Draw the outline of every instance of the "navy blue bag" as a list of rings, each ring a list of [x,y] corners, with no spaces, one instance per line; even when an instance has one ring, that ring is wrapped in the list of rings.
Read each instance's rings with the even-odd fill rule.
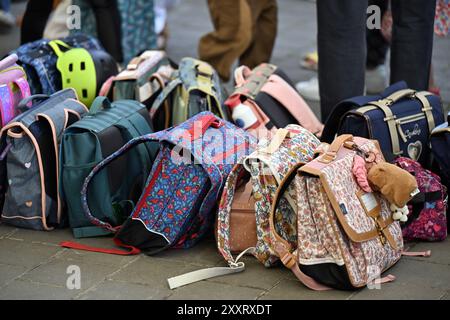
[[[440,98],[432,93],[424,91],[420,92],[410,89],[401,89],[384,98],[370,101],[358,108],[347,112],[341,119],[338,128],[338,135],[346,133],[379,141],[381,149],[386,159],[391,162],[398,156],[408,157],[420,163],[424,167],[430,169],[432,165],[432,157],[429,137],[434,128],[444,122],[443,110]]]
[[[385,89],[382,93],[378,95],[364,96],[359,96],[344,100],[337,104],[333,109],[327,120],[326,120],[324,129],[321,137],[321,141],[331,144],[336,136],[341,118],[349,111],[359,108],[370,102],[386,98],[395,92],[403,89],[407,89],[407,84],[403,81],[393,84]]]
[[[438,126],[432,131],[430,140],[431,140],[432,151],[435,159],[438,164],[440,168],[442,181],[450,188],[450,111],[448,114],[447,122],[442,124]]]

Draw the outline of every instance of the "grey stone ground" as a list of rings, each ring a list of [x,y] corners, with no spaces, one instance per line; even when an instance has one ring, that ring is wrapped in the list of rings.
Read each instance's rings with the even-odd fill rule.
[[[397,281],[382,286],[380,290],[313,292],[302,286],[289,271],[282,268],[267,270],[250,257],[246,258],[247,270],[240,274],[216,278],[171,291],[167,285],[166,278],[205,267],[225,265],[215,246],[212,238],[187,251],[171,250],[153,257],[143,256],[124,257],[63,249],[57,245],[60,241],[73,239],[69,230],[59,230],[51,232],[39,232],[15,228],[0,223],[0,299],[238,299],[450,299],[450,242],[411,244],[412,250],[432,249],[432,258],[404,258],[388,272],[397,276]],[[315,48],[315,7],[313,3],[296,0],[280,0],[280,27],[273,62],[281,66],[296,81],[309,79],[314,73],[300,69],[298,65],[299,56]],[[173,11],[170,18],[171,37],[168,48],[169,54],[175,59],[190,55],[196,56],[197,39],[211,28],[204,0],[182,0],[180,6]],[[434,59],[437,82],[442,88],[443,98],[447,105],[450,100],[450,58],[450,39],[435,39]],[[81,289],[70,290],[66,288],[67,268],[71,265],[78,265],[81,271]],[[8,36],[0,36],[0,55],[17,46],[18,31]],[[83,239],[82,243],[104,247],[112,247],[112,242],[110,238]],[[23,4],[16,4],[13,10],[17,13],[23,9]]]

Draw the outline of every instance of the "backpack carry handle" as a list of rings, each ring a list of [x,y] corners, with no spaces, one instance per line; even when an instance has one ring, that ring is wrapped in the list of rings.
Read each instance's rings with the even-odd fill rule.
[[[25,98],[20,101],[17,107],[17,109],[23,112],[29,109],[33,104],[33,102],[37,101],[41,102],[48,99],[50,97],[49,95],[41,94],[36,94]]]
[[[411,98],[415,96],[416,91],[411,89],[403,89],[396,92],[395,92],[380,101],[385,101],[387,106],[390,106],[394,104],[398,101],[404,98]]]
[[[90,108],[89,115],[93,115],[97,114],[100,110],[105,109],[111,109],[112,107],[111,103],[107,97],[103,96],[98,96],[100,97],[95,98]]]
[[[292,250],[291,246],[288,241],[282,238],[275,228],[274,217],[280,200],[287,188],[295,178],[300,167],[304,165],[303,163],[298,163],[289,171],[277,189],[273,202],[269,217],[270,235],[272,243],[272,247],[275,251],[284,265],[291,270],[298,279],[307,287],[313,290],[320,291],[330,290],[332,289],[324,285],[323,285],[301,271],[296,260],[296,255],[291,252]]]
[[[209,114],[200,118],[200,124],[196,121],[192,124],[191,128],[186,131],[190,134],[190,138],[192,142],[193,141],[196,140],[202,136],[203,136],[207,129],[211,127],[218,128],[222,127],[224,124],[224,122],[213,114]]]
[[[320,157],[319,161],[323,163],[329,163],[335,160],[338,152],[346,143],[350,143],[353,142],[353,135],[349,134],[344,134],[339,136],[338,136],[328,148],[324,154]]]

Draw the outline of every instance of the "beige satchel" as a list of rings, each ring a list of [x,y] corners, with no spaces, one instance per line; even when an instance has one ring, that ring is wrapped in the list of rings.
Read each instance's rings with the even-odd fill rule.
[[[279,256],[284,265],[293,271],[297,278],[308,287],[315,290],[326,290],[332,288],[349,290],[372,284],[376,285],[394,280],[393,276],[381,277],[382,273],[394,265],[401,258],[403,247],[402,234],[399,223],[392,219],[388,203],[379,193],[364,193],[354,178],[352,171],[353,161],[355,154],[366,155],[370,153],[381,153],[377,142],[349,135],[343,135],[336,138],[326,152],[307,164],[299,164],[286,175],[278,188],[273,204],[270,219],[271,242],[272,248]],[[279,202],[286,189],[292,183],[295,190],[297,207],[297,244],[293,245],[281,237],[274,225],[274,213],[279,206]]]

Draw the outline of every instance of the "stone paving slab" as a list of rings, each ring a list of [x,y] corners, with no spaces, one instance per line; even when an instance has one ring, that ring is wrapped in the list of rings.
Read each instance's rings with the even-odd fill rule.
[[[339,291],[315,292],[307,289],[298,282],[291,272],[283,267],[267,269],[251,257],[245,257],[246,270],[239,274],[214,278],[174,290],[168,289],[167,278],[206,267],[226,265],[217,250],[212,236],[190,250],[170,250],[151,257],[145,255],[135,256],[116,256],[61,248],[57,245],[63,240],[74,240],[69,229],[49,232],[40,232],[15,228],[0,223],[0,299],[262,299],[441,299],[450,300],[450,242],[410,244],[412,250],[433,250],[430,258],[404,258],[388,272],[398,277],[395,282],[383,285],[380,290]],[[315,3],[296,0],[279,0],[279,32],[272,62],[281,66],[294,81],[307,80],[316,73],[299,68],[299,60],[303,54],[315,49],[316,43]],[[198,0],[182,0],[177,8],[170,13],[170,37],[168,47],[169,55],[177,60],[184,56],[197,56],[197,44],[200,37],[212,28],[204,1],[201,6]],[[437,82],[441,87],[444,102],[450,102],[450,60],[450,39],[435,39],[434,62]],[[67,268],[71,265],[79,265],[81,274],[81,289],[70,290],[66,288]],[[18,33],[16,29],[11,35],[0,35],[0,55],[18,45]],[[76,240],[82,243],[107,248],[114,247],[110,237]],[[23,9],[23,3],[13,5],[14,13],[19,14]],[[312,109],[319,113],[318,103],[311,103]]]

